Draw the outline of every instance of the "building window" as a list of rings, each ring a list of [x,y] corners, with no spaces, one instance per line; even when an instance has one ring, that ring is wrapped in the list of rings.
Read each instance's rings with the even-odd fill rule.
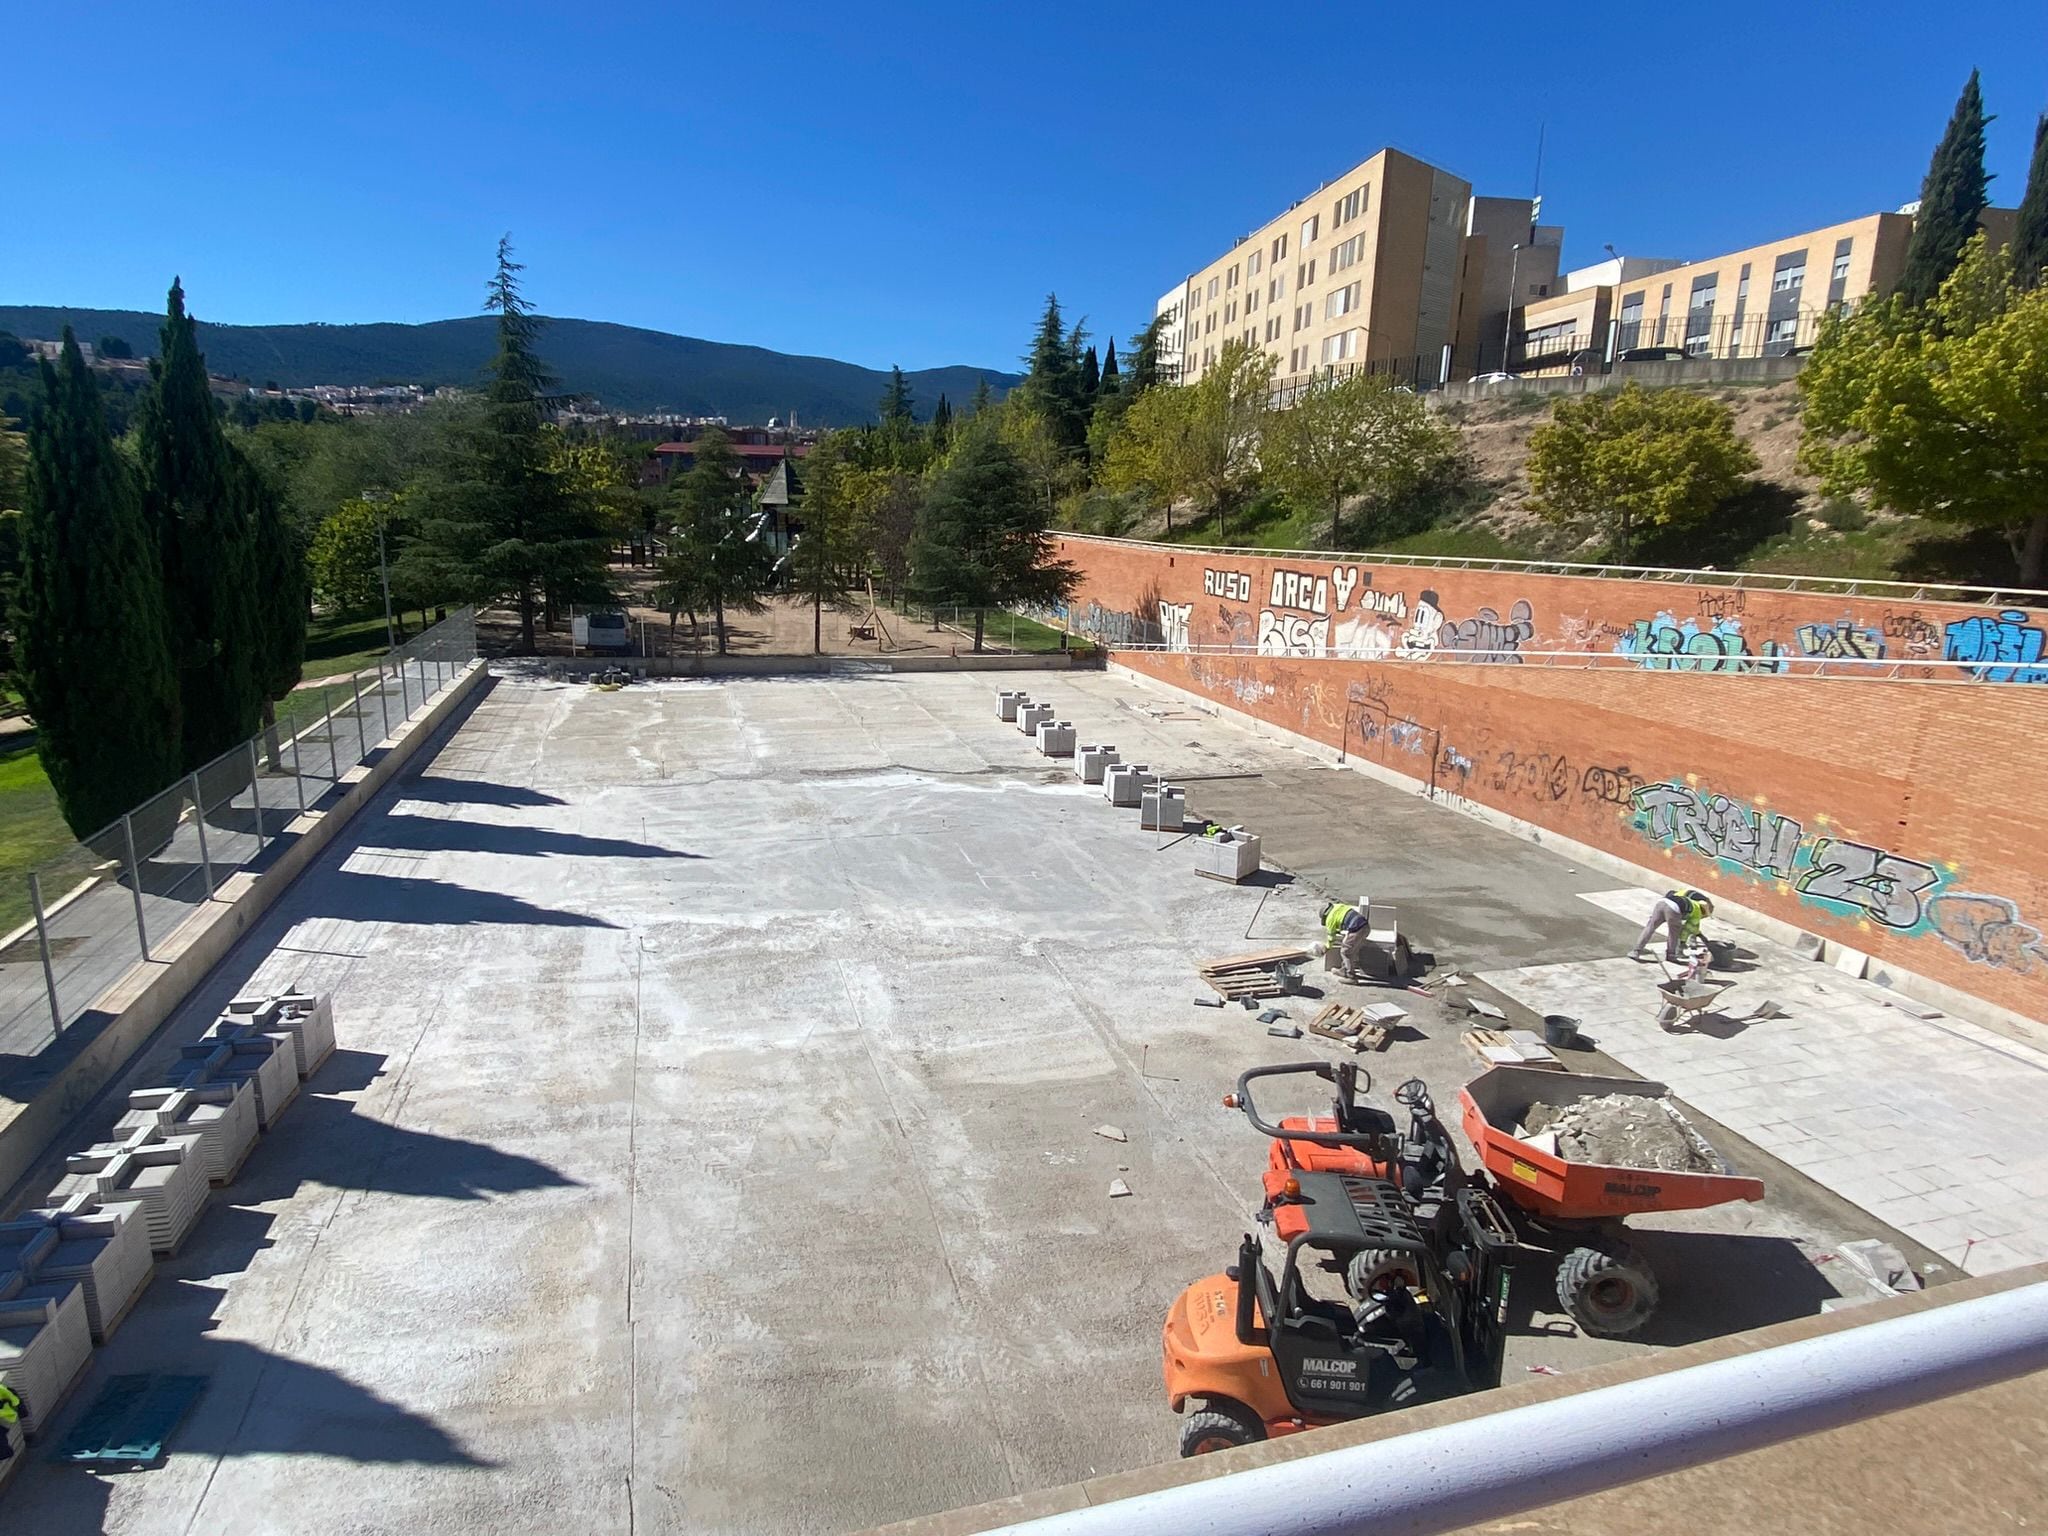
[[[1360,188],[1336,200],[1333,206],[1333,228],[1339,227],[1359,216],[1366,193],[1366,188]]]
[[[1845,280],[1848,274],[1850,257],[1845,253],[1835,257],[1831,277],[1832,281],[1840,282]]]
[[[1240,269],[1238,265],[1234,264],[1228,271],[1226,283],[1226,289],[1235,289],[1239,282]]]
[[[1620,349],[1631,349],[1639,345],[1644,307],[1644,294],[1639,292],[1623,297],[1619,316],[1619,330],[1617,339]]]
[[[1326,338],[1322,345],[1322,362],[1327,365],[1348,360],[1356,355],[1358,331],[1348,330]]]
[[[1276,276],[1269,281],[1267,296],[1267,300],[1269,304],[1277,301],[1284,290],[1284,276]]]
[[[1333,273],[1346,269],[1357,261],[1362,255],[1364,236],[1361,234],[1353,237],[1333,249],[1328,265],[1329,270]]]
[[[1320,225],[1320,215],[1312,215],[1302,222],[1300,229],[1300,245],[1305,248],[1318,238]]]
[[[1208,299],[1213,300],[1218,296],[1220,279],[1212,276],[1208,282],[1206,291]]]
[[[1325,320],[1337,318],[1348,313],[1357,306],[1361,287],[1359,283],[1354,282],[1329,294],[1325,301],[1324,316]]]
[[[1215,314],[1212,310],[1206,318],[1204,328],[1204,335],[1212,333],[1215,328],[1216,318]]]
[[[1236,323],[1237,315],[1237,306],[1234,301],[1226,305],[1224,320],[1226,324]]]
[[[1247,277],[1255,277],[1261,270],[1263,253],[1255,249],[1249,255],[1246,262]]]
[[[1736,297],[1738,305],[1746,302],[1750,291],[1750,277],[1751,269],[1749,264],[1745,263],[1741,268],[1737,288]]]
[[[1288,236],[1283,233],[1275,238],[1272,247],[1272,260],[1277,262],[1285,259],[1288,249]]]
[[[1799,292],[1803,287],[1805,269],[1803,261],[1799,265],[1782,268],[1774,274],[1773,293]]]
[[[1248,288],[1244,300],[1244,306],[1247,314],[1256,309],[1259,302],[1259,292],[1255,285]]]

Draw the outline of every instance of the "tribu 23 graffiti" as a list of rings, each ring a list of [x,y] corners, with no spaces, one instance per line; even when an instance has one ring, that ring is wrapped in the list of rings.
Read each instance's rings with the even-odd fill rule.
[[[1893,930],[1916,931],[1927,922],[1928,902],[1944,878],[1935,867],[1861,842],[1831,837],[1807,837],[1800,821],[1679,782],[1645,784],[1631,795],[1636,827],[1649,840],[1693,852],[1718,864],[1726,872],[1789,883],[1803,900],[1855,909]]]

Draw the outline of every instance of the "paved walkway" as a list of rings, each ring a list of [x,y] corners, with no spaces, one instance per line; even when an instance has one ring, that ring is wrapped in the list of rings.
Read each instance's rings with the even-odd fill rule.
[[[1698,1030],[1670,1034],[1656,1024],[1658,967],[1617,958],[1482,972],[1482,979],[1536,1012],[1576,1015],[1603,1050],[1645,1075],[1663,1080],[1687,1103],[1966,1271],[1980,1274],[2048,1259],[2048,1145],[2039,1132],[2048,1098],[2048,1052],[1954,1017],[1918,1018],[1896,1006],[1898,996],[1729,925],[1714,923],[1709,931],[1738,938],[1743,952],[1722,1012],[1703,1016]],[[1630,889],[1579,898],[1638,922],[1647,916],[1653,893]],[[1746,1017],[1767,999],[1778,1003],[1790,1017],[1751,1023]]]

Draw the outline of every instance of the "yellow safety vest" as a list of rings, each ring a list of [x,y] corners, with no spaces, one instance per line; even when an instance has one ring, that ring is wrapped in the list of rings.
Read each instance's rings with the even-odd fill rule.
[[[1341,937],[1344,921],[1357,909],[1352,905],[1339,903],[1332,906],[1324,921],[1327,934],[1333,940]]]
[[[12,1424],[18,1422],[21,1398],[4,1384],[0,1384],[0,1424]]]

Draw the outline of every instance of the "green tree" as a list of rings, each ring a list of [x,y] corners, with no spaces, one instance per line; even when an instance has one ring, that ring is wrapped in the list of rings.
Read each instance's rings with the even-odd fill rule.
[[[901,367],[892,365],[890,380],[878,405],[879,420],[885,429],[895,425],[907,428],[914,423],[913,396]]]
[[[1116,391],[1121,388],[1120,368],[1113,337],[1106,339],[1106,347],[1101,367],[1099,385],[1100,390],[1105,393]]]
[[[2025,190],[2018,209],[2015,233],[2012,243],[2014,276],[2018,287],[2030,289],[2040,285],[2048,268],[2048,113],[2038,119]]]
[[[606,561],[610,543],[598,508],[557,473],[545,417],[552,380],[536,350],[542,323],[521,291],[508,236],[499,241],[496,270],[484,306],[497,314],[496,343],[480,408],[443,446],[437,465],[416,485],[416,535],[401,557],[407,580],[417,587],[486,604],[510,600],[518,615],[522,650],[535,650],[540,616],[565,603],[595,603],[607,600]]]
[[[1130,402],[1110,426],[1098,458],[1103,485],[1123,495],[1153,498],[1164,510],[1167,535],[1173,534],[1173,507],[1197,494],[1196,465],[1192,442],[1196,428],[1192,390],[1154,389],[1139,395],[1126,391]]]
[[[97,352],[100,357],[110,359],[132,359],[134,355],[132,347],[126,340],[110,335],[103,335],[97,343]]]
[[[810,602],[814,612],[813,654],[822,653],[822,613],[826,607],[842,608],[850,597],[866,553],[862,480],[888,472],[860,470],[845,457],[852,434],[835,434],[823,441],[804,463],[796,517],[802,527],[789,548],[788,565],[792,589]]]
[[[73,835],[87,836],[175,781],[181,769],[180,696],[167,636],[161,564],[131,473],[107,430],[97,388],[68,327],[58,367],[42,366],[45,402],[32,429],[22,532],[23,562],[19,682],[38,731],[38,753]]]
[[[1030,350],[1026,355],[1027,374],[1014,393],[1043,417],[1057,444],[1068,452],[1079,452],[1085,441],[1086,417],[1081,396],[1080,366],[1077,342],[1079,327],[1070,332],[1065,327],[1056,293],[1049,296]]]
[[[669,497],[676,527],[709,522],[727,510],[742,491],[742,467],[727,432],[710,425],[692,443],[692,466],[675,480]]]
[[[1864,305],[1848,315],[1829,317],[1799,382],[1806,403],[1800,462],[1833,494],[1866,493],[1879,505],[1949,523],[1999,529],[2012,547],[2019,582],[2037,587],[2048,574],[2048,284],[2022,291],[2013,280],[2009,247],[1994,251],[1978,236],[1931,306],[1918,311],[1900,299]]]
[[[275,722],[273,703],[285,697],[299,682],[305,657],[309,601],[306,555],[275,490],[231,444],[227,447],[229,493],[242,503],[240,521],[249,528],[252,541],[251,559],[256,581],[256,678],[263,700],[263,718],[267,727]]]
[[[1131,338],[1131,362],[1126,387],[1130,392],[1142,394],[1161,383],[1176,383],[1176,379],[1163,377],[1160,359],[1163,325],[1160,317],[1156,315]]]
[[[1681,389],[1646,391],[1631,381],[1620,390],[1556,399],[1551,420],[1532,434],[1528,464],[1532,508],[1551,522],[1603,536],[1615,558],[1628,559],[1638,538],[1653,529],[1688,528],[1703,522],[1758,467],[1755,455],[1735,433],[1732,414],[1721,402]]]
[[[19,509],[22,503],[27,461],[27,441],[25,435],[16,430],[16,423],[4,416],[0,416],[0,512]]]
[[[407,523],[394,503],[377,504],[361,497],[345,502],[319,526],[308,548],[307,563],[312,586],[319,599],[342,614],[365,613],[382,608],[383,571],[392,547],[402,543]],[[385,537],[384,559],[380,562],[380,523]]]
[[[1932,301],[1960,258],[1966,243],[1977,234],[1987,200],[1988,179],[1984,164],[1986,123],[1977,70],[1973,70],[1931,159],[1906,256],[1899,290],[1911,304],[1924,305]]]
[[[969,412],[970,417],[980,417],[991,405],[991,393],[986,375],[977,378],[976,390],[970,401]]]
[[[965,436],[951,461],[936,478],[920,512],[910,554],[913,593],[923,602],[973,607],[975,611],[974,651],[982,652],[986,609],[1026,602],[1051,602],[1069,596],[1079,574],[1055,555],[1027,472],[999,435],[978,431]]]
[[[941,392],[930,422],[930,439],[935,452],[943,453],[951,433],[953,414],[946,395]]]
[[[1083,353],[1079,373],[1080,398],[1084,409],[1092,412],[1101,384],[1101,369],[1096,350],[1091,344]]]
[[[1331,548],[1341,547],[1340,514],[1346,498],[1390,499],[1416,487],[1455,450],[1455,432],[1437,421],[1416,394],[1395,389],[1392,380],[1381,375],[1354,374],[1340,381],[1320,375],[1287,408],[1272,414],[1267,423],[1261,457],[1264,472],[1298,507],[1329,507]]]
[[[160,549],[168,630],[179,676],[184,767],[191,770],[228,750],[255,732],[262,700],[258,673],[260,637],[253,542],[246,499],[231,492],[228,452],[180,283],[173,283],[150,387],[141,403],[137,431],[144,508]]]
[[[764,598],[773,578],[774,555],[758,534],[758,515],[747,505],[743,487],[734,486],[727,504],[698,521],[676,528],[669,551],[657,565],[657,583],[672,619],[677,607],[669,605],[679,596],[689,600],[680,605],[693,611],[708,607],[714,615],[719,655],[728,654],[728,613],[758,614],[766,609]]]

